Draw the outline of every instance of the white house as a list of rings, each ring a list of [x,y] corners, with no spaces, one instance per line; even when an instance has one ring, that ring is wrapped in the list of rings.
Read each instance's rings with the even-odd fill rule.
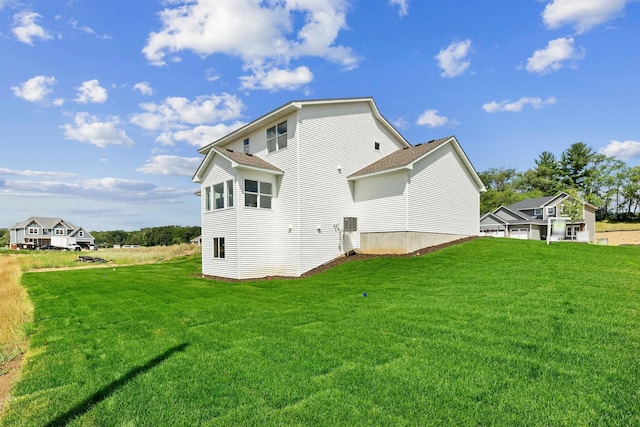
[[[297,276],[354,250],[366,253],[408,253],[421,248],[479,234],[479,194],[485,187],[454,136],[413,146],[381,115],[373,98],[359,98],[295,101],[285,104],[198,151],[205,156],[192,180],[201,184],[202,234],[202,274],[240,279],[270,276]]]

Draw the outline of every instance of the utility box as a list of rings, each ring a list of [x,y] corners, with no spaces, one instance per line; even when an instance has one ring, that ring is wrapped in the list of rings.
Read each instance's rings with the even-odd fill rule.
[[[344,217],[343,222],[343,228],[344,232],[353,232],[357,231],[357,217]]]

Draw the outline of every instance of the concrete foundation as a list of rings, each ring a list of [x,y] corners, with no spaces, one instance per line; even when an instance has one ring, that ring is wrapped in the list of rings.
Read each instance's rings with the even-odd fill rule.
[[[471,236],[463,235],[434,233],[416,232],[381,232],[379,233],[361,233],[360,237],[361,241],[360,252],[364,254],[406,254],[424,248],[443,244]]]

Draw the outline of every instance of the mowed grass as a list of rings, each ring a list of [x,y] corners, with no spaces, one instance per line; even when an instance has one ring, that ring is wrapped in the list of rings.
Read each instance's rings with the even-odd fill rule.
[[[198,257],[161,264],[118,268],[23,274],[23,281],[35,306],[28,357],[1,424],[5,426],[68,425],[74,426],[349,425],[640,425],[640,248],[558,243],[547,246],[543,242],[502,239],[479,239],[419,257],[373,259],[349,263],[307,279],[224,283],[198,278]]]

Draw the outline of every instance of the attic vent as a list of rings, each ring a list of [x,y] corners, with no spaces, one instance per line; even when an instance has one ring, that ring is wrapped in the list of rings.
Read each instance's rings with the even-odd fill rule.
[[[234,152],[232,149],[226,148],[226,151],[230,152]]]

